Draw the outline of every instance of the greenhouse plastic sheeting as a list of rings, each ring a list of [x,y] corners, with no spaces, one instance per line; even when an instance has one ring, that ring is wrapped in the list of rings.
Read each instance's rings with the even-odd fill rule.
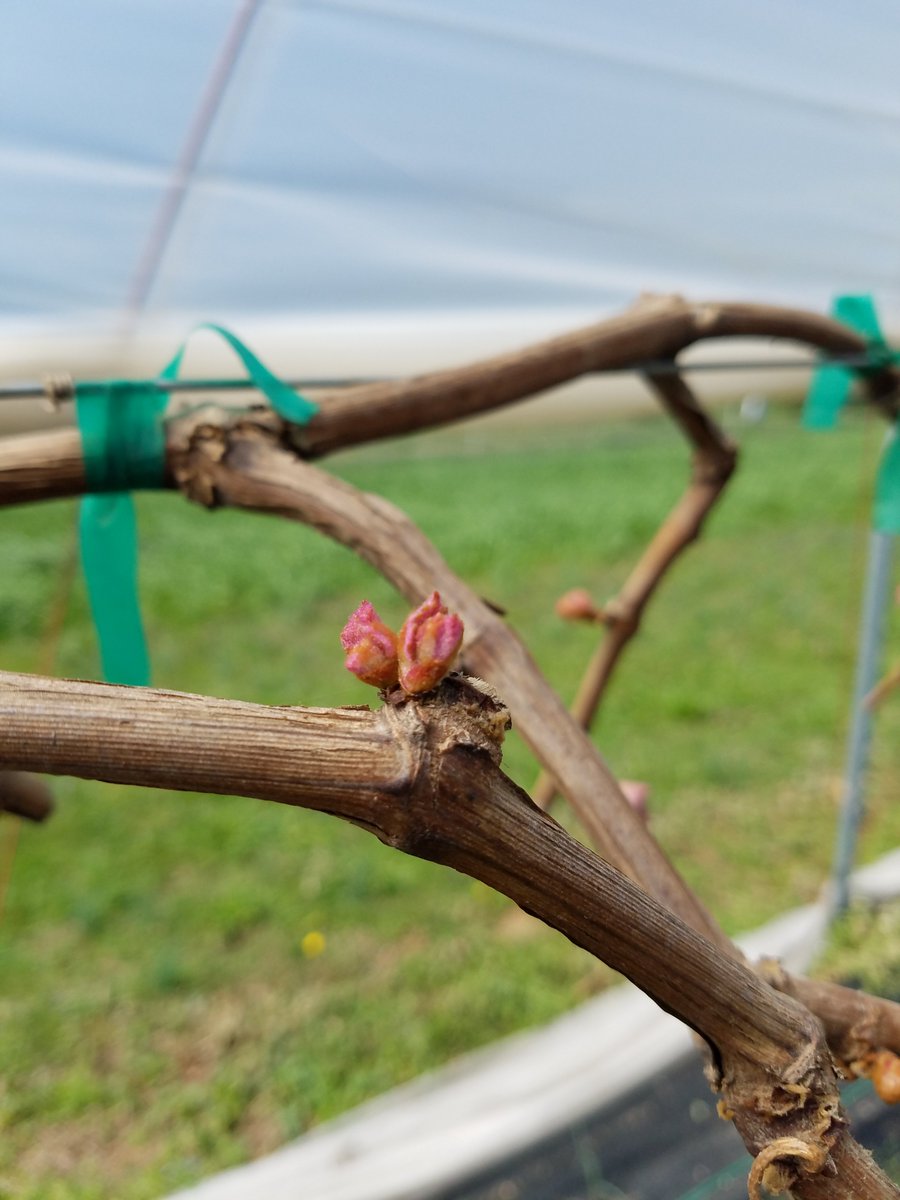
[[[199,316],[554,310],[601,313],[620,307],[642,290],[677,290],[696,297],[760,298],[824,309],[836,291],[871,291],[888,319],[900,311],[900,94],[897,82],[900,10],[887,0],[767,0],[737,6],[714,0],[640,0],[618,5],[551,0],[266,0],[255,12],[170,235],[161,247],[142,312]],[[55,322],[91,314],[102,322],[125,307],[180,153],[240,5],[219,0],[7,0],[0,46],[0,322]]]

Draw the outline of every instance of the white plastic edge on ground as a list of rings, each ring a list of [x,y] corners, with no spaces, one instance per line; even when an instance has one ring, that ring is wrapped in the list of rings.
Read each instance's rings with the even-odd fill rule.
[[[569,1125],[694,1051],[689,1030],[628,984],[601,995],[537,1031],[520,1034],[463,1057],[440,1070],[394,1090],[309,1133],[275,1153],[172,1195],[169,1200],[395,1200],[424,1200],[442,1188],[465,1179]],[[792,911],[737,940],[749,957],[775,956],[793,971],[804,971],[822,943],[826,923],[824,901]],[[854,895],[882,900],[900,894],[900,853],[899,849],[853,875]]]

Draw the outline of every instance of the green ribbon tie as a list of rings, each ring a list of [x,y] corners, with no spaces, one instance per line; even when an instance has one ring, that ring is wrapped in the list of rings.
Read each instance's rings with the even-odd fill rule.
[[[898,358],[883,335],[872,295],[864,294],[838,296],[832,307],[832,314],[863,335],[866,340],[869,365],[853,368],[832,364],[823,365],[814,374],[803,410],[803,423],[806,428],[819,430],[835,428],[839,415],[849,397],[855,372],[865,374],[896,362]],[[874,528],[880,532],[900,534],[900,419],[888,435],[876,479],[873,518]]]
[[[99,642],[103,674],[108,681],[136,686],[150,685],[150,667],[140,609],[137,584],[138,550],[133,490],[163,488],[166,470],[164,417],[169,395],[153,381],[115,381],[75,385],[76,415],[82,441],[87,496],[81,502],[79,524],[81,557],[92,614]],[[250,381],[267,397],[275,410],[287,421],[305,425],[318,410],[317,406],[279,380],[233,335],[219,325],[198,326],[216,332],[230,344],[246,367]],[[160,375],[161,381],[177,380],[186,346],[185,342]]]
[[[87,495],[81,502],[79,517],[80,550],[90,606],[99,642],[103,675],[109,681],[137,686],[150,684],[149,663],[137,592],[137,531],[132,489],[162,487],[165,474],[165,438],[161,419],[168,396],[151,383],[126,381],[76,384],[75,397],[77,418],[82,440]]]
[[[192,332],[207,330],[220,335],[239,357],[246,369],[250,380],[266,397],[275,411],[286,421],[302,425],[307,424],[318,411],[318,405],[296,392],[276,376],[233,334],[222,326],[212,323],[204,323],[197,326]],[[160,378],[164,380],[174,380],[178,377],[187,345],[185,341],[161,373]]]
[[[814,373],[804,406],[803,423],[806,428],[820,430],[834,428],[841,410],[849,400],[855,371],[866,373],[892,361],[892,353],[881,330],[873,298],[870,294],[837,296],[832,308],[832,315],[864,336],[872,366],[851,369],[834,363],[823,365]]]

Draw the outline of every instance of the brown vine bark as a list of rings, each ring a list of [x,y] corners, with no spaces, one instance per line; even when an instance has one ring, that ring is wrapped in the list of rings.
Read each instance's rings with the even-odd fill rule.
[[[216,413],[219,428],[189,422],[173,423],[169,451],[171,482],[184,466],[185,442],[198,433],[197,450],[206,442],[231,488],[231,495],[215,492],[220,483],[207,484],[203,503],[228,502],[282,512],[278,491],[265,476],[276,454],[285,487],[283,514],[309,521],[352,546],[387,574],[403,593],[417,600],[436,584],[467,619],[470,634],[469,657],[475,670],[502,680],[509,695],[524,681],[525,691],[517,713],[518,724],[538,748],[550,748],[557,774],[600,850],[733,954],[732,946],[676,876],[651,837],[623,801],[615,781],[587,739],[579,733],[517,639],[450,571],[414,526],[392,506],[371,496],[357,511],[358,522],[345,527],[308,495],[309,485],[334,483],[326,476],[309,474],[293,453],[276,444],[287,438],[314,454],[369,437],[405,432],[505,403],[580,373],[670,354],[703,336],[765,335],[795,338],[834,353],[857,353],[865,347],[860,336],[828,318],[763,306],[687,304],[675,296],[646,300],[622,317],[524,351],[453,371],[441,372],[403,383],[351,389],[326,397],[313,426],[290,430],[265,410],[228,431],[235,418]],[[78,432],[70,430],[0,444],[0,503],[80,493],[85,485]],[[866,377],[870,398],[889,415],[897,408],[897,372],[887,368]],[[243,483],[224,461],[228,439],[241,443],[263,477]],[[709,442],[702,413],[694,414],[687,404],[680,419],[690,436]],[[900,1022],[887,1002],[871,1001],[886,1013],[881,1025],[894,1031],[886,1044],[900,1050]],[[843,1040],[854,1036],[838,1014],[828,1029],[836,1054],[845,1059]],[[360,406],[371,406],[371,421],[361,422]],[[543,703],[548,705],[548,725],[540,714]],[[381,541],[369,537],[377,527]]]
[[[557,695],[545,680],[522,642],[473,590],[453,573],[434,547],[407,516],[383,498],[362,492],[300,459],[249,418],[238,427],[186,426],[184,448],[170,457],[179,487],[189,498],[208,506],[225,505],[275,514],[308,524],[359,553],[414,604],[436,587],[447,604],[461,615],[466,626],[465,663],[475,672],[513,696],[512,711],[516,726],[538,755],[564,783],[566,793],[595,844],[607,860],[634,879],[653,879],[652,889],[657,898],[725,948],[732,945],[683,882],[622,797],[614,777],[582,730],[572,722]]]
[[[187,497],[206,505],[225,504],[278,515],[306,523],[356,551],[413,603],[436,586],[450,607],[461,614],[467,627],[463,650],[466,666],[510,695],[510,710],[517,728],[553,776],[558,778],[593,842],[605,859],[732,957],[740,953],[678,875],[643,822],[626,802],[612,773],[583,730],[575,724],[518,637],[489,606],[452,572],[434,547],[407,516],[383,498],[363,493],[300,459],[248,418],[241,427],[184,426],[182,448],[172,453],[173,471]],[[855,1017],[842,1018],[840,1002],[827,1009],[827,1029],[834,1054],[844,1063],[855,1061],[859,1027]],[[873,1026],[889,1037],[881,1045],[900,1052],[900,1004],[868,996]],[[803,1001],[820,998],[822,984],[807,992],[805,980],[792,978],[791,986]]]
[[[886,699],[888,695],[900,686],[900,665],[888,672],[883,678],[871,691],[865,698],[864,703],[870,709],[875,709]]]
[[[644,611],[666,574],[687,547],[699,537],[708,516],[729,481],[737,463],[737,447],[701,407],[686,383],[678,374],[649,373],[646,378],[672,418],[682,430],[694,449],[691,478],[686,490],[660,526],[617,595],[603,605],[603,632],[598,646],[587,667],[570,710],[573,719],[584,729],[590,729],[613,673],[625,649],[638,632]],[[547,809],[557,794],[556,781],[546,770],[538,778],[532,793],[535,803]]]
[[[837,321],[811,313],[765,305],[710,302],[693,304],[678,296],[646,296],[620,316],[528,348],[455,369],[427,374],[407,381],[364,385],[335,392],[321,399],[321,410],[308,425],[291,429],[292,444],[306,457],[318,457],[339,448],[442,424],[496,408],[590,372],[624,369],[649,360],[668,360],[699,340],[744,336],[795,340],[832,355],[865,353],[865,339]],[[900,399],[898,370],[889,367],[866,374],[865,387],[870,400],[890,418],[897,415]]]
[[[831,355],[856,355],[866,352],[865,338],[841,323],[817,314],[774,306],[720,302],[690,303],[680,296],[646,296],[625,313],[583,329],[524,348],[464,366],[399,381],[336,389],[315,397],[320,410],[306,426],[288,426],[270,414],[269,427],[282,433],[303,457],[313,458],[356,444],[430,428],[502,407],[587,373],[640,367],[648,360],[672,360],[683,350],[701,340],[743,336],[794,340]],[[81,493],[85,484],[79,435],[72,429],[15,439],[0,448],[0,505]],[[870,402],[892,421],[900,412],[900,371],[891,365],[866,372],[862,385]]]
[[[744,335],[788,337],[833,353],[860,353],[864,340],[837,322],[810,314],[753,305],[690,305],[675,296],[646,300],[621,317],[514,354],[404,382],[351,388],[322,397],[320,410],[308,427],[288,427],[266,409],[243,417],[211,412],[171,423],[168,450],[169,481],[205,505],[230,504],[306,521],[359,552],[414,602],[436,586],[467,621],[466,661],[472,669],[500,684],[513,703],[516,723],[577,809],[588,832],[605,857],[713,943],[724,956],[734,957],[736,950],[685,885],[625,801],[598,752],[568,715],[515,635],[448,567],[410,520],[384,500],[356,492],[301,460],[366,440],[417,430],[502,405],[588,371],[624,367],[651,358],[668,358],[700,338]],[[656,389],[696,447],[701,472],[624,589],[632,605],[644,605],[663,572],[696,532],[727,476],[729,450],[679,379],[659,375]],[[0,504],[81,493],[85,482],[79,435],[71,430],[0,444]],[[900,1051],[900,1008],[885,1001],[863,997],[864,1018],[839,990],[773,973],[769,982],[813,1008],[823,1018],[833,1052],[852,1063],[861,1037],[878,1036],[881,1044]],[[898,372],[888,367],[865,375],[869,399],[891,418],[898,412]],[[153,765],[147,758],[138,764],[143,782],[153,781]],[[853,1151],[846,1170],[855,1171]]]
[[[843,1197],[889,1200],[900,1193],[849,1135],[841,1111],[831,1059],[819,1025],[809,1012],[713,945],[565,832],[499,771],[500,741],[508,716],[495,694],[477,681],[453,676],[434,694],[385,706],[381,711],[275,708],[168,692],[0,673],[0,763],[9,768],[46,770],[118,782],[247,795],[325,811],[363,827],[404,852],[439,862],[489,884],[630,978],[659,1004],[694,1028],[712,1048],[714,1087],[756,1161],[755,1175],[770,1185],[789,1186],[800,1200]]]
[[[42,822],[52,813],[54,806],[52,792],[45,782],[38,777],[24,772],[10,771],[0,771],[0,811],[5,811],[34,822]]]

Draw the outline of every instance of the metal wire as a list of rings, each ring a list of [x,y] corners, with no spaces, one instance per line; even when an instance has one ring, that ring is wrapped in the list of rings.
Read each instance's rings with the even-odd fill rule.
[[[701,372],[708,373],[720,372],[797,369],[810,371],[829,365],[853,369],[882,366],[884,361],[864,354],[840,356],[825,356],[808,359],[782,358],[679,363],[672,360],[647,360],[607,370],[599,370],[590,374],[612,374],[635,373],[668,374]],[[201,378],[190,379],[146,381],[152,386],[167,393],[188,393],[255,390],[253,383],[245,378]],[[380,376],[310,378],[286,380],[286,385],[298,391],[336,389],[383,382],[399,382],[402,377]],[[56,403],[73,399],[71,395],[60,396],[49,391],[47,383],[23,382],[0,385],[0,400],[52,399]]]

